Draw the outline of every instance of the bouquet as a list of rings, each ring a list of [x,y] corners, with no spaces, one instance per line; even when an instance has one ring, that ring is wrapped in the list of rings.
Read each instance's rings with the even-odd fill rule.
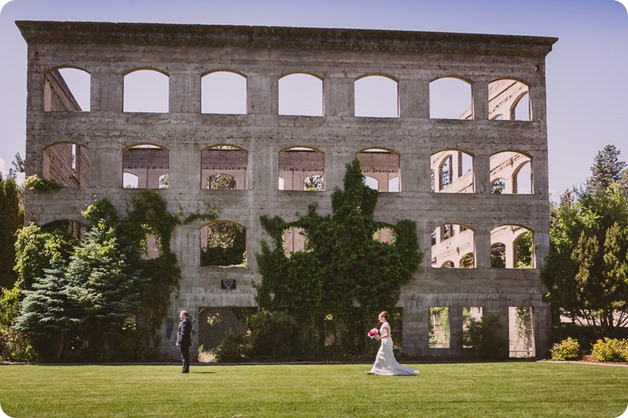
[[[374,328],[370,330],[367,335],[368,335],[368,337],[372,339],[379,334],[379,332],[377,328]]]

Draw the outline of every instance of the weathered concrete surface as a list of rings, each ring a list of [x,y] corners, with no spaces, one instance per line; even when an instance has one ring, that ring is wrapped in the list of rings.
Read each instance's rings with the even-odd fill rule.
[[[201,267],[199,251],[201,221],[177,228],[171,240],[183,273],[180,290],[172,295],[161,349],[162,355],[176,358],[172,322],[182,307],[194,314],[204,307],[255,306],[253,282],[260,280],[254,256],[263,238],[259,215],[280,216],[289,221],[317,201],[320,213],[329,213],[331,192],[342,184],[346,164],[361,150],[371,147],[393,150],[399,157],[402,192],[381,194],[375,216],[382,221],[416,220],[419,242],[425,254],[422,269],[403,290],[398,306],[403,308],[403,351],[416,355],[448,356],[461,354],[459,349],[429,349],[428,344],[428,307],[449,306],[452,340],[462,325],[462,307],[473,306],[507,317],[509,307],[532,307],[537,355],[548,349],[549,311],[542,299],[544,292],[536,270],[490,268],[490,230],[503,225],[522,225],[534,232],[535,266],[540,267],[549,247],[549,221],[545,79],[545,59],[556,38],[362,30],[226,26],[49,22],[22,21],[17,23],[28,44],[27,175],[43,172],[45,148],[57,143],[72,142],[89,151],[89,187],[26,196],[26,219],[44,223],[62,219],[81,220],[80,211],[97,198],[107,196],[122,212],[136,191],[121,188],[125,149],[146,142],[168,150],[169,189],[158,190],[172,210],[188,214],[206,207],[216,210],[220,218],[247,226],[247,268]],[[278,153],[292,146],[309,146],[324,153],[325,191],[313,193],[277,190]],[[201,76],[216,69],[227,69],[247,76],[247,115],[200,114]],[[91,112],[45,112],[45,75],[48,70],[66,66],[83,69],[91,75]],[[169,113],[123,113],[123,75],[137,68],[152,68],[170,76]],[[201,151],[223,143],[247,151],[248,177],[245,190],[202,190]],[[462,224],[474,229],[476,265],[475,269],[432,269],[429,256],[432,231],[444,223]],[[323,79],[324,117],[278,116],[278,78],[293,72],[316,74]],[[354,81],[365,74],[386,74],[398,82],[400,113],[398,118],[354,117]],[[531,158],[534,176],[532,195],[490,195],[490,156],[502,151],[517,151]],[[461,150],[474,156],[474,193],[432,193],[430,155],[449,149]],[[471,83],[473,94],[473,114],[466,120],[429,119],[429,82],[452,74]],[[501,79],[521,80],[529,87],[532,121],[489,120],[489,83]],[[236,290],[221,290],[220,281],[229,277],[237,280]]]

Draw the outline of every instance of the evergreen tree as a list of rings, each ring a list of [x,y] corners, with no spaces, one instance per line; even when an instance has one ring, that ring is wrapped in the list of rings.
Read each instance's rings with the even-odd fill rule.
[[[594,160],[594,164],[591,168],[592,175],[587,181],[587,189],[589,193],[603,192],[609,188],[611,184],[620,183],[626,169],[626,162],[619,160],[620,151],[613,145],[606,145],[603,150],[599,151]]]
[[[73,317],[80,325],[87,338],[91,353],[100,356],[109,354],[108,338],[110,334],[121,333],[126,318],[135,317],[139,306],[141,283],[137,272],[129,272],[125,255],[121,252],[114,227],[108,226],[102,221],[92,227],[78,245],[71,257],[67,269],[68,284],[67,289],[68,296],[77,307],[81,316]]]
[[[15,320],[14,329],[28,336],[37,352],[43,360],[60,359],[66,342],[66,336],[73,327],[75,320],[71,318],[71,307],[66,290],[67,283],[64,268],[60,263],[54,263],[53,267],[45,270],[45,275],[35,278],[32,284],[32,289],[23,291],[24,298],[21,303],[20,313]]]
[[[550,232],[551,244],[545,267],[541,270],[541,277],[549,290],[548,297],[551,302],[574,320],[592,325],[599,336],[614,336],[618,328],[628,325],[628,195],[623,194],[617,181],[625,163],[607,156],[617,156],[612,147],[606,147],[604,152],[597,155],[592,174],[585,189],[563,197],[557,206],[553,207]],[[616,167],[604,171],[595,167]],[[614,161],[610,165],[602,164],[603,161]],[[606,180],[603,175],[610,176]]]

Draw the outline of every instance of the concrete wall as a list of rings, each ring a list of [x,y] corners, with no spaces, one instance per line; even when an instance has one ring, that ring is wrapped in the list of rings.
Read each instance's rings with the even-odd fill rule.
[[[403,351],[416,355],[455,356],[460,350],[428,348],[429,306],[450,306],[452,336],[462,325],[462,307],[471,306],[501,315],[507,324],[509,307],[533,307],[536,353],[544,353],[548,345],[549,310],[542,300],[544,292],[536,270],[492,269],[490,261],[490,231],[501,225],[523,225],[534,232],[536,266],[541,266],[549,245],[549,223],[546,114],[544,62],[555,38],[387,31],[262,27],[52,22],[16,22],[28,44],[27,175],[43,172],[43,153],[48,145],[67,140],[85,147],[90,154],[89,187],[26,196],[26,219],[42,224],[59,219],[80,220],[80,212],[95,199],[106,196],[122,211],[136,191],[122,189],[123,151],[136,144],[149,143],[168,151],[169,188],[159,190],[173,212],[192,213],[205,206],[217,210],[220,219],[247,226],[247,268],[200,267],[200,222],[178,227],[171,240],[180,263],[183,277],[179,291],[173,294],[163,331],[162,355],[177,358],[171,328],[179,309],[188,309],[194,318],[203,307],[255,306],[253,282],[260,280],[255,259],[263,236],[259,215],[280,216],[289,221],[306,212],[309,203],[318,202],[320,213],[329,213],[331,192],[342,184],[346,164],[360,151],[371,147],[390,150],[400,157],[401,193],[381,193],[376,213],[377,220],[392,222],[405,217],[416,221],[419,243],[425,254],[422,268],[402,291],[398,306],[403,308]],[[50,69],[65,66],[83,69],[91,75],[91,112],[45,112],[44,74]],[[200,114],[201,75],[215,69],[229,69],[247,78],[247,115]],[[279,152],[293,146],[308,146],[324,154],[325,192],[278,191]],[[247,151],[248,177],[245,190],[202,190],[201,152],[209,147],[227,144]],[[136,68],[153,68],[169,76],[169,113],[123,113],[123,75]],[[439,224],[462,224],[474,229],[476,269],[432,269],[430,257],[431,234]],[[315,74],[323,80],[324,117],[278,115],[278,79],[294,71]],[[398,82],[399,118],[354,117],[354,81],[365,74],[385,74]],[[531,157],[535,181],[533,195],[490,194],[490,157],[499,151],[516,151]],[[431,187],[431,155],[446,149],[459,149],[474,156],[474,193],[433,193]],[[473,113],[465,120],[429,119],[429,82],[451,74],[470,82],[473,94]],[[498,79],[520,80],[528,86],[533,118],[529,121],[490,120],[488,85]],[[221,289],[221,279],[236,279],[236,289]]]

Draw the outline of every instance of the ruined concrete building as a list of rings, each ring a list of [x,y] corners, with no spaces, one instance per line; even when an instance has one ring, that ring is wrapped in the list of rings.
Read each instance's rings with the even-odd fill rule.
[[[218,221],[199,221],[177,227],[171,242],[184,276],[179,291],[171,295],[171,304],[163,327],[161,354],[175,357],[174,334],[178,309],[188,308],[195,320],[194,346],[214,347],[226,330],[240,325],[235,311],[256,306],[252,283],[260,280],[255,259],[265,235],[260,226],[260,215],[279,216],[290,222],[316,201],[322,214],[329,213],[331,192],[341,186],[347,162],[360,158],[368,184],[381,191],[375,218],[382,221],[415,220],[424,260],[421,269],[403,290],[396,311],[400,314],[396,332],[403,352],[414,355],[455,356],[460,354],[459,334],[469,318],[496,312],[509,326],[510,352],[513,357],[541,355],[547,350],[550,319],[538,273],[549,247],[548,151],[546,121],[545,58],[557,39],[540,37],[343,29],[17,21],[28,46],[27,175],[38,174],[67,186],[60,191],[26,195],[26,219],[42,224],[63,220],[82,223],[81,212],[97,197],[109,197],[122,213],[137,188],[158,189],[172,212],[193,213],[210,208],[218,213]],[[246,256],[220,266],[203,256],[221,233],[243,235]],[[296,231],[286,231],[285,252],[303,249],[303,237]],[[83,77],[88,100],[80,106],[69,77]],[[137,75],[146,75],[150,87],[137,84]],[[390,240],[390,231],[383,230],[374,239]]]

